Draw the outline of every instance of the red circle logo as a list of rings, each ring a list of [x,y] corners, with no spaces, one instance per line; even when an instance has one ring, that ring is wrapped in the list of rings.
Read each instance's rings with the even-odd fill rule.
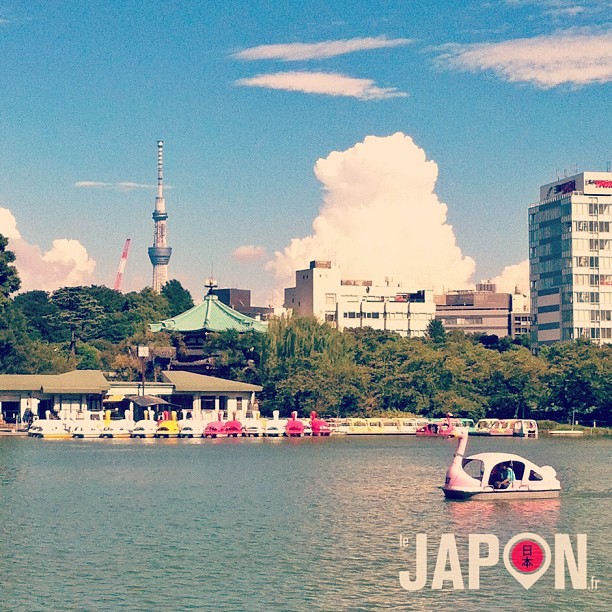
[[[515,543],[512,547],[510,555],[510,560],[513,567],[519,572],[528,574],[536,571],[541,567],[544,560],[545,554],[540,544],[531,539],[524,539]]]

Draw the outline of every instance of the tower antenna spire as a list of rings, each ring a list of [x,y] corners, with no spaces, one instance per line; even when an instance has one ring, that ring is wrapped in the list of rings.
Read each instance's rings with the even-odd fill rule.
[[[155,208],[152,216],[154,221],[154,235],[153,246],[148,249],[149,257],[153,267],[153,276],[152,287],[154,292],[159,294],[163,286],[168,281],[168,265],[172,252],[172,248],[167,245],[167,228],[166,226],[168,215],[166,211],[165,200],[163,193],[163,141],[159,140],[157,143],[157,194],[155,202]]]

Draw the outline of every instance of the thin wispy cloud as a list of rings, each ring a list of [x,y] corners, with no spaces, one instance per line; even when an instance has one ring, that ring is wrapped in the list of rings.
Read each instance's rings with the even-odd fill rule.
[[[390,39],[385,36],[358,38],[343,40],[333,40],[316,43],[295,43],[262,45],[243,50],[232,55],[235,59],[250,60],[265,60],[300,61],[329,58],[361,51],[396,47],[410,44],[413,40],[404,38]]]
[[[384,99],[400,97],[406,97],[408,94],[399,91],[395,88],[381,88],[376,86],[373,80],[355,78],[336,73],[300,71],[284,72],[258,75],[254,77],[241,79],[235,82],[239,86],[257,87],[272,89],[342,97],[351,97],[366,100]]]
[[[128,191],[142,189],[151,189],[155,187],[154,185],[136,183],[134,182],[122,182],[112,183],[96,181],[79,181],[74,184],[76,188],[85,189],[101,189],[123,191]]]
[[[521,9],[527,8],[541,14],[558,22],[565,21],[569,19],[584,18],[582,22],[587,22],[594,23],[600,20],[598,16],[608,14],[612,5],[609,1],[597,0],[581,0],[577,2],[574,0],[505,0],[505,4],[512,8]],[[572,25],[576,25],[575,21]]]
[[[531,83],[543,89],[547,89],[562,85],[577,87],[612,81],[612,32],[590,34],[581,30],[571,32],[559,31],[547,36],[509,40],[496,43],[462,44],[453,44],[442,47],[437,62],[441,65],[463,71],[492,71],[500,77],[511,82],[522,82]]]

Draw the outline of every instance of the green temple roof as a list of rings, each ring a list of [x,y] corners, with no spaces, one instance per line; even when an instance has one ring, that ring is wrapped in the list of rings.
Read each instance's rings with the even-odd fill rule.
[[[148,324],[152,332],[165,331],[193,332],[200,331],[220,332],[230,330],[241,332],[251,331],[265,332],[267,328],[267,323],[253,319],[236,311],[219,300],[217,296],[209,293],[201,303],[187,311],[176,316],[157,323]]]

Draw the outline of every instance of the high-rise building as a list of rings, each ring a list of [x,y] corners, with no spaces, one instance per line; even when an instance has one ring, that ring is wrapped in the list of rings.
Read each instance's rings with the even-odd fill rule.
[[[148,249],[149,258],[153,266],[153,274],[152,287],[154,292],[159,294],[163,286],[168,281],[168,265],[172,252],[172,248],[167,245],[167,231],[166,224],[168,216],[166,210],[165,201],[163,193],[163,141],[158,141],[157,145],[158,149],[157,162],[157,194],[154,211],[152,215],[154,222],[154,237],[153,246]]]
[[[532,339],[534,346],[586,337],[597,344],[612,343],[612,172],[584,172],[541,186],[540,200],[529,208],[529,245]]]

